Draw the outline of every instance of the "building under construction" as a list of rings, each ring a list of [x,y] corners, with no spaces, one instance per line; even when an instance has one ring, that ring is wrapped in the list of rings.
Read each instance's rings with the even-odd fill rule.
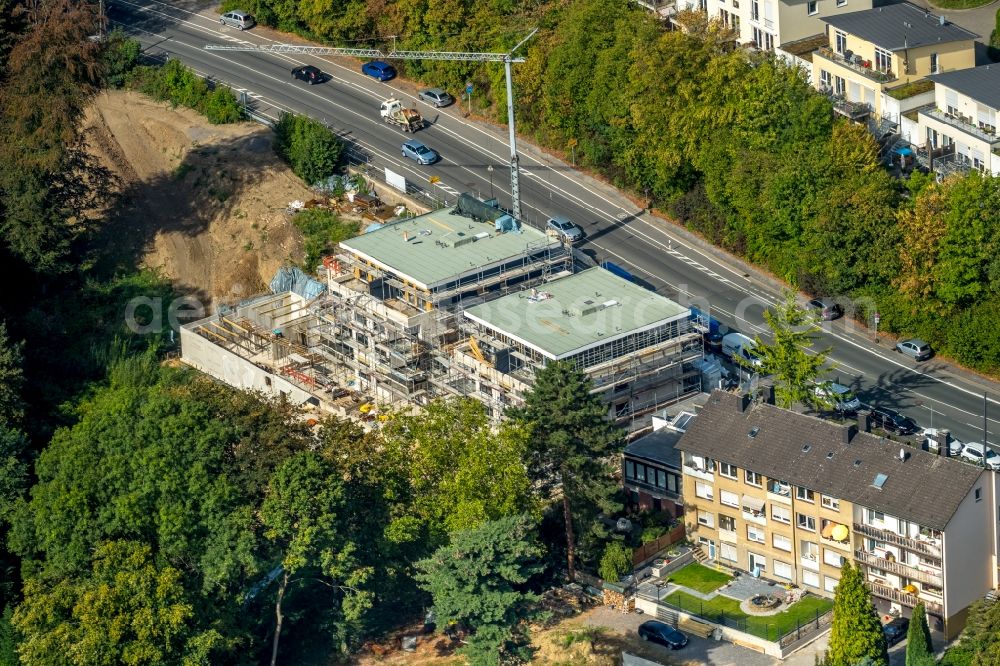
[[[337,255],[326,258],[321,281],[272,286],[273,292],[181,328],[183,360],[231,385],[269,393],[345,416],[370,415],[377,406],[422,405],[440,396],[469,396],[484,402],[496,419],[508,405],[520,404],[538,368],[552,360],[569,359],[594,380],[594,391],[607,399],[611,415],[622,421],[702,390],[696,365],[702,355],[700,335],[690,324],[690,310],[598,267],[574,273],[573,249],[540,231],[521,225],[503,211],[463,194],[456,207],[392,223],[341,243]]]

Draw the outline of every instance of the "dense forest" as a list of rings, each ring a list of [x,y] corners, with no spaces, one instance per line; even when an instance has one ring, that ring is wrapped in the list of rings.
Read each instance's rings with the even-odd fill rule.
[[[309,425],[295,409],[227,389],[165,361],[171,342],[167,330],[140,336],[124,326],[124,305],[135,296],[181,296],[157,275],[121,261],[97,211],[114,204],[110,175],[88,157],[78,124],[86,106],[102,88],[128,83],[149,94],[196,108],[218,122],[235,119],[232,95],[209,90],[176,65],[159,73],[140,67],[134,42],[95,42],[97,3],[80,0],[0,0],[0,356],[0,664],[86,664],[315,663],[350,651],[434,606],[438,628],[453,628],[466,638],[465,653],[474,664],[526,658],[523,620],[533,617],[535,595],[552,579],[576,568],[596,570],[603,554],[627,552],[597,517],[622,514],[610,463],[621,442],[577,373],[557,363],[540,380],[526,407],[495,433],[476,402],[438,403],[421,415],[392,414],[375,433],[333,419]],[[503,50],[540,27],[516,73],[520,129],[545,146],[562,151],[575,139],[577,161],[627,189],[645,193],[683,224],[810,292],[863,297],[880,308],[883,329],[922,335],[969,365],[993,371],[1000,367],[999,180],[974,174],[937,184],[924,176],[897,183],[879,165],[876,146],[863,128],[835,121],[828,101],[810,89],[800,74],[765,56],[729,51],[716,28],[707,23],[690,35],[669,32],[627,0],[275,1],[240,3],[265,22],[327,42],[356,44],[395,34],[402,49]],[[460,63],[405,63],[405,75],[456,90],[470,77],[483,97],[475,106],[503,112],[499,69]],[[490,552],[494,567],[461,566]]]

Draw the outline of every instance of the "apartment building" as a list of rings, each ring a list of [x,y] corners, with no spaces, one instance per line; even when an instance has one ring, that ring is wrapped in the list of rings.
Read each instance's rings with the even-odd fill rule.
[[[184,326],[181,330],[182,360],[238,388],[253,389],[347,417],[371,416],[377,406],[420,406],[443,396],[468,396],[481,400],[496,420],[511,405],[521,404],[537,370],[552,360],[568,359],[594,380],[596,392],[608,402],[610,415],[624,423],[700,390],[701,342],[689,309],[600,268],[576,271],[571,248],[544,233],[523,225],[499,210],[464,194],[456,207],[398,221],[341,243],[337,254],[324,260],[325,280],[320,289],[281,288]]]
[[[835,104],[836,110],[850,119],[860,121],[872,116],[898,123],[900,115],[927,103],[922,95],[930,91],[930,84],[924,81],[930,75],[975,67],[975,40],[977,35],[909,3],[900,3],[823,18],[829,44],[812,54],[813,86],[833,96],[841,104]]]
[[[773,51],[780,46],[824,33],[824,18],[871,8],[873,0],[701,0],[702,6],[710,18],[715,18],[738,33],[740,44],[753,44],[762,50]]]
[[[941,171],[947,166],[957,170],[974,169],[1000,176],[1000,135],[997,130],[1000,113],[1000,65],[995,64],[929,76],[934,85],[934,104],[918,112],[919,135],[932,160],[931,168]]]
[[[736,393],[716,391],[676,446],[682,451],[683,493],[687,534],[715,561],[782,583],[793,583],[819,595],[832,596],[846,560],[860,566],[877,606],[884,612],[894,608],[907,615],[918,602],[924,602],[932,621],[951,639],[963,629],[969,605],[997,585],[996,553],[997,481],[992,471],[875,436],[867,431],[866,414],[860,415],[856,424],[844,425],[776,407],[766,399],[754,401]]]

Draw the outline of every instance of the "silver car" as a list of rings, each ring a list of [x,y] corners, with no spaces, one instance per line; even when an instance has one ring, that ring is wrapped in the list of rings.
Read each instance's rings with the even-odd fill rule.
[[[929,359],[933,353],[929,344],[920,339],[909,339],[896,343],[895,350],[918,361],[923,361]]]
[[[417,96],[420,100],[430,104],[437,108],[444,107],[454,102],[454,98],[447,92],[439,88],[432,88],[421,91]]]
[[[855,414],[862,405],[860,401],[849,388],[841,384],[834,382],[825,382],[816,386],[815,390],[815,394],[819,397],[832,404],[834,410],[846,414]]]
[[[575,242],[581,240],[583,236],[583,232],[581,228],[565,217],[553,217],[548,220],[546,224],[546,229],[551,231],[570,242]]]
[[[439,159],[439,155],[433,150],[429,148],[420,141],[411,140],[402,144],[401,151],[402,156],[413,160],[419,164],[424,165],[431,165]]]
[[[252,28],[256,23],[254,17],[250,14],[242,10],[234,10],[223,14],[220,18],[220,23],[227,26],[234,27],[241,31]]]

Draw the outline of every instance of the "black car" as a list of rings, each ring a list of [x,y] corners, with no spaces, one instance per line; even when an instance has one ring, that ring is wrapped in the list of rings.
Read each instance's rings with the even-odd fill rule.
[[[680,649],[687,645],[688,639],[684,634],[677,630],[662,622],[652,620],[642,623],[638,629],[638,634],[643,640],[658,643],[671,649]]]
[[[905,639],[907,634],[909,623],[909,619],[902,617],[894,619],[883,626],[883,632],[888,646],[891,647]]]
[[[917,424],[910,418],[903,415],[891,409],[878,407],[874,407],[868,406],[871,411],[870,417],[872,426],[880,428],[892,433],[903,435],[910,435],[918,432],[919,428]]]
[[[290,70],[293,78],[304,81],[312,85],[319,83],[325,80],[325,76],[319,68],[310,65],[306,65]]]

